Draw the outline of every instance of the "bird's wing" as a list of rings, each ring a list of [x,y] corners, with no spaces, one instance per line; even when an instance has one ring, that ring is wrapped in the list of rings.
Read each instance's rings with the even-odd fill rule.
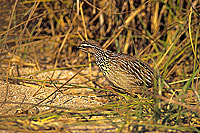
[[[120,71],[125,75],[127,75],[127,79],[130,79],[132,83],[133,82],[136,83],[136,84],[141,86],[146,85],[147,87],[151,87],[153,83],[154,76],[154,72],[152,68],[149,65],[142,61],[132,56],[121,54],[121,55],[116,57],[119,59],[116,59],[117,63],[119,66],[117,70]]]

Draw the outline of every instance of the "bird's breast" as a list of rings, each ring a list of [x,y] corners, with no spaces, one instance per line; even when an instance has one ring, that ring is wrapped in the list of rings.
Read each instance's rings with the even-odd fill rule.
[[[105,57],[100,57],[96,56],[95,59],[96,59],[96,63],[99,67],[101,71],[102,73],[103,71],[104,76],[108,76],[107,75],[110,70],[111,65],[110,62],[109,58],[108,58],[104,56]]]

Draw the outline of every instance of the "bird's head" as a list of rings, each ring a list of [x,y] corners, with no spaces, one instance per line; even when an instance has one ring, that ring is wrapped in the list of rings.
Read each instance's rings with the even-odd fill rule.
[[[89,41],[84,41],[77,47],[79,48],[83,51],[88,53],[95,54],[97,50],[101,50],[101,49],[99,46],[98,47],[96,42],[92,40],[87,40]]]

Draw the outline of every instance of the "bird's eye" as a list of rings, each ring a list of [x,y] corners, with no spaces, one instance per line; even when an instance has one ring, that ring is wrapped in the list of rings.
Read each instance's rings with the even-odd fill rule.
[[[87,43],[82,42],[81,45],[82,47],[86,47],[87,45]]]
[[[78,48],[85,48],[87,47],[83,44],[82,43],[79,47],[78,45]]]
[[[80,45],[84,48],[86,48],[88,46],[82,45]]]

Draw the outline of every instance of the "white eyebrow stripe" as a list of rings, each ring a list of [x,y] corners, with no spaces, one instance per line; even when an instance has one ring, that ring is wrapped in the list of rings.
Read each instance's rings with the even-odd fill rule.
[[[96,47],[91,44],[85,43],[80,44],[83,46],[84,46],[88,47],[86,46],[92,47]]]

